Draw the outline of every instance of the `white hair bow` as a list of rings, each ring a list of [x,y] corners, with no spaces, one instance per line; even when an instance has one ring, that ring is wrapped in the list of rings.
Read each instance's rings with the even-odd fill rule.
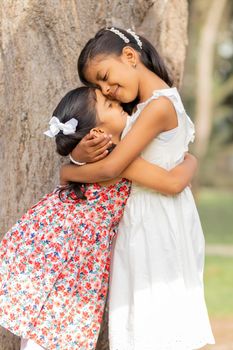
[[[78,124],[78,121],[74,118],[71,119],[65,123],[61,123],[57,117],[53,116],[49,122],[50,127],[49,130],[48,130],[43,133],[47,136],[51,137],[51,138],[55,136],[61,131],[63,131],[63,134],[66,135],[72,134],[76,132],[76,128]]]

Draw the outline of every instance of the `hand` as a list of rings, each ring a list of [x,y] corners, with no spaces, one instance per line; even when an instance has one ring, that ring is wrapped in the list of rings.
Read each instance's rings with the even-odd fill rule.
[[[108,150],[106,149],[110,147],[112,143],[111,139],[112,135],[100,134],[97,136],[94,132],[87,134],[73,150],[71,154],[74,159],[80,162],[90,163],[98,161],[104,158],[108,154]]]
[[[196,172],[198,164],[197,159],[195,156],[189,153],[185,153],[184,159],[188,159],[191,160],[191,161],[194,165],[195,168],[194,169]],[[192,186],[191,181],[188,185],[188,186],[191,190]]]
[[[185,153],[184,159],[187,160],[187,159],[191,160],[191,161],[195,166],[196,170],[197,169],[198,161],[197,163],[197,158],[193,155],[187,152],[188,153]]]

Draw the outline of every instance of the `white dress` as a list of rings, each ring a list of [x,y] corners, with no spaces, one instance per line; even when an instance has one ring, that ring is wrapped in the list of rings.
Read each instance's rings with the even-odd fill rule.
[[[111,350],[190,350],[197,349],[208,343],[215,344],[209,321],[204,297],[203,284],[204,249],[204,238],[198,214],[190,188],[185,188],[182,193],[175,196],[166,196],[149,189],[144,188],[136,184],[132,184],[132,190],[125,209],[123,218],[120,223],[112,260],[112,274],[110,284],[109,309],[109,337]],[[143,158],[166,169],[170,169],[182,161],[189,144],[194,138],[194,127],[192,122],[185,111],[176,87],[155,91],[149,100],[138,105],[137,111],[129,118],[123,136],[128,132],[146,105],[162,96],[166,96],[173,104],[177,114],[178,127],[170,131],[163,132],[154,139],[141,154]]]

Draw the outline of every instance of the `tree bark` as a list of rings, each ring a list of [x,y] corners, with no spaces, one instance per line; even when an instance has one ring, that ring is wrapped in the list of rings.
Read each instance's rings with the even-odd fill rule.
[[[1,166],[0,189],[0,228],[1,236],[9,229],[25,210],[33,204],[45,193],[52,190],[58,182],[60,160],[54,151],[54,143],[43,135],[54,107],[64,93],[76,86],[79,81],[76,66],[77,59],[81,48],[90,37],[101,27],[109,25],[139,29],[158,47],[169,67],[178,85],[183,74],[183,66],[187,41],[186,31],[187,23],[187,0],[130,0],[123,2],[119,0],[106,1],[82,0],[51,0],[2,0],[0,4],[1,45],[0,78],[0,162]],[[8,350],[19,349],[19,340],[5,331],[0,333],[0,350]],[[108,349],[108,344],[106,338],[106,326],[104,332],[99,341],[98,349]]]
[[[142,23],[138,27],[139,33],[146,36],[154,45],[163,58],[165,63],[169,70],[175,86],[180,87],[182,82],[186,52],[186,48],[188,43],[187,33],[188,11],[188,5],[186,0],[166,0],[162,1],[154,1],[153,5],[146,15]]]

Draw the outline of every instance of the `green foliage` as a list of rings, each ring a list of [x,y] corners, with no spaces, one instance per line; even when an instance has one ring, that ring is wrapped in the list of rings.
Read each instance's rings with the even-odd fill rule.
[[[210,123],[211,127],[210,139],[208,141],[208,146],[207,153],[204,160],[200,163],[199,184],[206,186],[220,186],[223,188],[232,188],[233,184],[233,179],[232,156],[228,155],[229,150],[231,147],[231,155],[233,148],[233,1],[228,1],[218,29],[218,33],[215,39],[215,49],[213,57],[205,57],[211,67],[212,60],[214,64],[213,70],[211,98],[212,102],[211,119]],[[209,0],[204,1],[200,0],[189,0],[189,40],[182,92],[182,96],[187,113],[191,116],[192,119],[195,123],[197,91],[197,78],[198,56],[199,50],[204,49],[200,45],[200,38],[210,10],[213,1]],[[203,76],[199,82],[204,84],[206,76]],[[203,121],[203,129],[206,128]],[[196,142],[199,142],[197,137]],[[205,119],[203,114],[203,120]]]
[[[209,190],[205,189],[200,194],[198,202],[198,208],[207,244],[233,244],[233,192],[226,192],[214,190]],[[224,317],[233,316],[233,257],[215,256],[206,256],[205,271],[204,277],[205,281],[205,293],[208,310],[211,317]]]
[[[198,208],[206,241],[206,243],[217,244],[233,244],[233,192],[226,192],[214,190],[203,190],[200,194],[198,201]]]

